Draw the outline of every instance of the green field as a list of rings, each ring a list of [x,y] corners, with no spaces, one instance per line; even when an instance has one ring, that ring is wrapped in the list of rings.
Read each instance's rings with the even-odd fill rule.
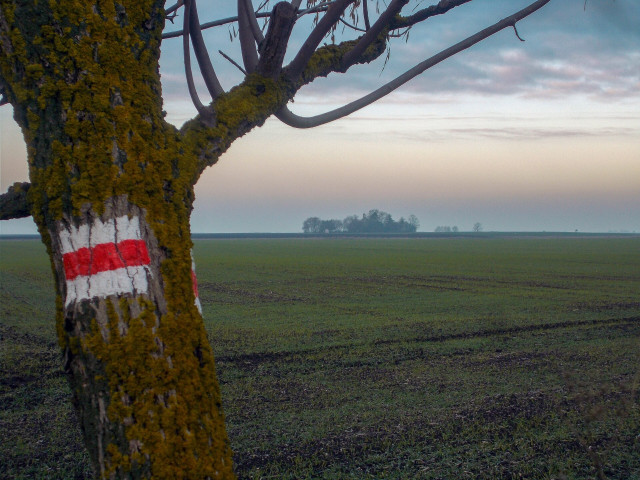
[[[306,479],[640,479],[640,238],[486,238],[408,239],[196,239],[194,250],[205,320],[216,356],[227,422],[239,478]],[[79,437],[55,341],[51,273],[43,247],[38,241],[2,241],[0,261],[0,478],[90,478],[90,468]]]

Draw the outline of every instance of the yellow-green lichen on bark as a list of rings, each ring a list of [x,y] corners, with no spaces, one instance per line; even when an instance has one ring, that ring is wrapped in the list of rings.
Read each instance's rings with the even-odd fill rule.
[[[59,218],[62,214],[61,207],[70,202],[75,215],[88,203],[98,212],[106,198],[121,194],[135,195],[130,186],[152,183],[143,169],[151,163],[166,163],[166,156],[177,153],[175,129],[165,123],[162,116],[158,65],[160,34],[163,20],[156,1],[129,2],[121,13],[113,2],[100,2],[96,7],[90,2],[49,2],[50,10],[33,6],[28,11],[20,12],[26,18],[42,18],[43,26],[19,24],[11,30],[13,52],[2,61],[3,77],[12,79],[9,83],[16,100],[22,107],[22,125],[27,143],[31,145],[46,136],[44,130],[52,125],[62,125],[62,130],[52,137],[65,148],[49,145],[32,149],[31,164],[36,168],[48,167],[47,178],[67,179],[68,192],[48,192],[44,201],[48,202],[55,197],[68,197],[48,212]],[[132,158],[125,175],[114,164],[114,143],[120,154],[120,160]],[[167,145],[166,136],[174,136],[173,145]],[[153,31],[141,27],[148,24],[156,24]],[[189,181],[193,176],[192,172],[182,172]],[[34,196],[40,185],[34,181]],[[118,16],[126,11],[126,22]],[[149,198],[146,191],[142,198]]]
[[[125,435],[126,442],[114,442],[107,447],[109,458],[105,475],[148,469],[151,478],[167,479],[186,478],[228,478],[232,477],[231,464],[214,460],[214,452],[227,449],[225,431],[220,431],[221,419],[214,416],[220,409],[219,391],[214,377],[206,374],[213,366],[213,358],[201,320],[187,311],[176,318],[156,318],[154,305],[139,299],[121,299],[118,304],[108,303],[107,339],[95,321],[91,333],[82,342],[83,354],[95,356],[103,364],[111,393],[107,413],[112,424],[123,428],[112,436]],[[131,302],[139,302],[135,309],[143,309],[136,317],[130,315]]]
[[[158,63],[160,36],[164,20],[162,2],[149,0],[112,2],[50,1],[16,3],[0,0],[3,18],[10,30],[0,30],[3,54],[0,58],[0,73],[27,143],[31,183],[29,197],[34,217],[52,258],[55,254],[49,232],[54,235],[61,220],[78,223],[104,214],[111,198],[124,198],[143,213],[157,243],[154,253],[160,260],[159,274],[166,311],[144,297],[90,301],[94,304],[107,301],[107,320],[101,320],[89,307],[80,310],[76,318],[66,314],[61,286],[57,298],[57,329],[61,345],[79,373],[72,383],[79,390],[76,397],[89,416],[97,407],[84,397],[103,403],[107,419],[86,419],[87,435],[98,435],[100,420],[111,425],[107,445],[95,446],[92,457],[105,457],[104,477],[126,476],[160,478],[232,478],[231,457],[225,432],[212,353],[201,318],[195,306],[191,282],[190,233],[189,220],[193,199],[193,185],[200,173],[196,147],[163,119]],[[61,258],[51,260],[58,285],[65,285]],[[83,377],[82,365],[90,365],[94,372],[90,379]],[[241,120],[229,117],[234,125]]]
[[[288,81],[284,78],[276,80],[255,74],[247,75],[243,82],[229,91],[219,96],[212,105],[216,117],[216,121],[213,127],[205,125],[198,117],[186,123],[181,130],[185,143],[191,151],[198,155],[198,175],[208,166],[215,164],[221,154],[227,150],[233,141],[245,134],[255,127],[260,126],[292,97],[293,91]]]
[[[343,42],[339,44],[326,45],[316,50],[311,56],[297,84],[296,91],[302,85],[309,83],[319,77],[325,77],[333,72],[344,72],[345,68],[342,64],[344,56],[358,43],[358,39]],[[366,49],[357,61],[357,63],[368,63],[378,58],[384,51],[386,47],[388,39],[388,29],[383,29],[377,37]]]

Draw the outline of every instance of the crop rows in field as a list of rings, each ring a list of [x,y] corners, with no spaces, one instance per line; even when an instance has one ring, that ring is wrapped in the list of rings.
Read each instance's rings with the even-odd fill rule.
[[[236,469],[241,478],[406,479],[588,478],[639,479],[640,470],[640,238],[565,238],[333,239],[287,238],[283,239],[197,239],[194,248],[205,321],[214,349]],[[55,346],[50,270],[42,247],[34,242],[2,242],[1,339],[0,428],[9,434],[0,445],[0,472],[3,478],[88,478],[89,469],[72,413]]]

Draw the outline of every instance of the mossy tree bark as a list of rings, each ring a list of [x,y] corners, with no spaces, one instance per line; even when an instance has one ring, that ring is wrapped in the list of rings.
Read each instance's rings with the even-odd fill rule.
[[[232,478],[233,474],[212,353],[192,289],[189,218],[195,183],[201,168],[196,135],[184,136],[163,120],[158,64],[160,37],[164,22],[163,2],[138,0],[115,2],[11,2],[0,2],[0,86],[12,105],[27,142],[30,171],[29,205],[51,259],[57,292],[57,329],[83,434],[98,476],[106,478]]]

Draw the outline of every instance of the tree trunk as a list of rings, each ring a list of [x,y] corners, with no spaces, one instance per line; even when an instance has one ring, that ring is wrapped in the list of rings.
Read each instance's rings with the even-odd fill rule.
[[[160,36],[164,21],[163,1],[143,0],[112,2],[18,2],[0,0],[0,87],[14,107],[14,115],[23,130],[28,149],[31,185],[28,194],[33,215],[51,259],[57,292],[57,330],[83,435],[97,474],[103,478],[138,478],[171,479],[234,478],[212,353],[194,293],[189,222],[195,182],[199,173],[195,149],[164,121],[158,67]]]
[[[50,231],[50,249],[60,295],[58,305],[58,332],[64,353],[65,369],[69,374],[74,400],[86,444],[97,472],[105,478],[229,478],[232,474],[229,448],[225,433],[218,386],[215,377],[213,357],[201,317],[196,306],[191,274],[190,242],[187,225],[183,225],[174,245],[166,245],[158,241],[144,210],[128,202],[126,196],[118,196],[107,201],[101,216],[89,208],[80,218],[62,218]]]

